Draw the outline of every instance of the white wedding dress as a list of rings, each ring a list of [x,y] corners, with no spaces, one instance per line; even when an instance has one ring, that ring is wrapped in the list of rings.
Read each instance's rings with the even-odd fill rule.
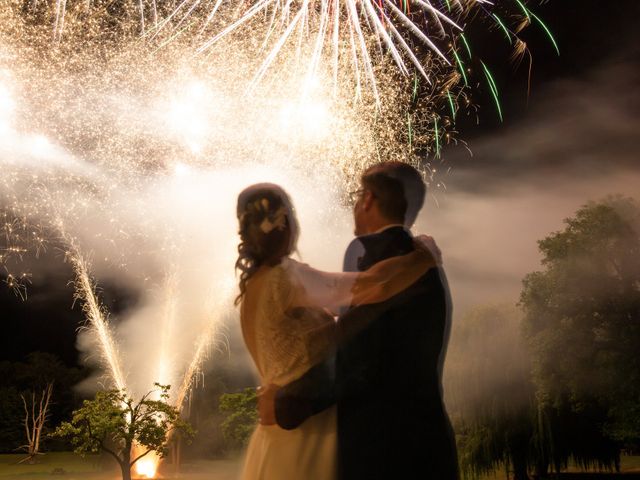
[[[241,308],[241,322],[244,339],[258,370],[262,385],[273,384],[283,386],[302,376],[308,369],[320,361],[333,346],[333,331],[335,324],[333,318],[318,309],[308,308],[299,308],[294,299],[303,287],[302,276],[309,271],[309,267],[286,257],[279,266],[263,269],[249,280]],[[336,413],[335,406],[307,419],[300,427],[293,430],[283,430],[278,425],[268,426],[259,425],[252,435],[247,452],[242,476],[242,480],[335,480],[337,435]]]

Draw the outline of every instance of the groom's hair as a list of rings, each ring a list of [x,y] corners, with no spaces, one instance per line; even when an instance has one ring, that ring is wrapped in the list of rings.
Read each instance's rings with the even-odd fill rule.
[[[381,214],[390,220],[403,224],[409,227],[414,224],[418,214],[423,205],[426,193],[426,185],[420,172],[411,165],[396,161],[389,161],[374,165],[366,170],[363,174],[361,180],[363,187],[371,191],[377,201]]]

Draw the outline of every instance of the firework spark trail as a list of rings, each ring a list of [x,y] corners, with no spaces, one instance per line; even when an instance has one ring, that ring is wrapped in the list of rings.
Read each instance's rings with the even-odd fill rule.
[[[359,78],[359,67],[362,63],[371,86],[375,92],[375,77],[373,73],[373,62],[366,37],[365,28],[373,33],[379,46],[384,45],[392,56],[400,72],[405,75],[409,73],[403,57],[407,58],[428,81],[429,76],[409,44],[406,37],[394,23],[393,18],[384,10],[382,1],[378,4],[373,0],[321,0],[318,14],[314,13],[317,3],[309,0],[302,0],[296,13],[291,14],[292,4],[291,0],[282,5],[281,0],[260,0],[229,25],[204,43],[197,51],[204,52],[231,33],[248,25],[259,12],[271,10],[269,25],[266,29],[264,45],[268,44],[268,39],[278,27],[283,28],[254,77],[254,83],[261,81],[267,71],[297,29],[300,38],[307,32],[314,32],[315,38],[307,63],[308,77],[313,77],[320,69],[325,47],[329,52],[329,69],[333,69],[334,89],[336,88],[341,51],[350,52],[355,74]],[[388,6],[400,23],[424,45],[434,52],[446,64],[450,64],[447,56],[423,30],[390,0],[385,0],[384,4]],[[433,18],[441,31],[446,32],[443,23],[458,31],[462,31],[462,26],[435,7],[427,0],[411,0],[414,5]],[[209,14],[201,31],[205,29],[219,10],[222,3],[218,0]],[[354,34],[361,48],[354,49]]]
[[[206,320],[207,325],[205,329],[199,333],[198,338],[194,346],[194,353],[181,379],[180,385],[175,396],[174,406],[182,413],[185,406],[185,400],[192,390],[197,376],[202,370],[203,364],[209,353],[210,348],[215,338],[218,327],[218,319],[215,311],[211,311]],[[153,476],[161,461],[159,457],[152,455],[143,463],[136,467],[139,474],[146,474],[149,478]],[[162,374],[162,366],[168,360],[168,356],[160,357],[160,370]],[[167,442],[171,441],[176,433],[176,430],[171,430],[168,435]],[[172,311],[176,303],[169,301],[167,307]],[[163,330],[162,334],[163,338],[169,339],[168,331]],[[168,348],[167,353],[171,350]]]
[[[56,7],[55,20],[53,34],[53,38],[56,42],[60,41],[63,31],[66,12],[66,0],[56,0]]]
[[[202,365],[212,341],[213,336],[215,332],[215,321],[211,321],[209,328],[202,333],[196,343],[193,357],[186,370],[179,388],[177,392],[175,404],[178,409],[183,410],[184,402],[194,383],[197,374],[201,369]]]
[[[213,341],[214,341],[219,325],[218,319],[221,310],[220,305],[216,306],[210,306],[208,315],[205,318],[206,322],[206,326],[199,336],[195,346],[194,353],[190,362],[182,378],[182,382],[177,392],[175,404],[178,409],[182,409],[186,398],[193,386],[196,376],[201,369],[203,362],[206,358]],[[209,299],[214,298],[212,294]]]
[[[164,304],[162,321],[160,325],[161,338],[157,355],[158,362],[156,378],[159,384],[166,385],[171,383],[172,374],[171,367],[173,354],[172,343],[177,315],[177,304],[176,277],[175,273],[170,273],[165,279],[163,291],[163,298]]]
[[[127,391],[125,379],[122,370],[119,353],[109,325],[106,311],[99,301],[95,293],[95,286],[90,275],[88,262],[79,251],[73,240],[68,240],[69,248],[68,257],[76,275],[75,285],[76,289],[76,298],[82,301],[85,315],[97,337],[101,350],[101,355],[115,388],[121,391]]]

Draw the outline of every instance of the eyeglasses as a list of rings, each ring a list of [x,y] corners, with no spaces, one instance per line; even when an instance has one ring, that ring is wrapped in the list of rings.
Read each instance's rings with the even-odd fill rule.
[[[366,190],[366,189],[362,188],[357,190],[349,192],[348,194],[348,198],[351,204],[355,204]]]

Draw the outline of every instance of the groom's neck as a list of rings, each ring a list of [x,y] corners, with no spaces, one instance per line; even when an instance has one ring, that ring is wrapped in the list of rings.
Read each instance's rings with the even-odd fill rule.
[[[365,230],[361,235],[367,235],[376,233],[382,230],[391,226],[398,225],[398,221],[393,221],[383,217],[379,217],[373,219],[365,225]]]

